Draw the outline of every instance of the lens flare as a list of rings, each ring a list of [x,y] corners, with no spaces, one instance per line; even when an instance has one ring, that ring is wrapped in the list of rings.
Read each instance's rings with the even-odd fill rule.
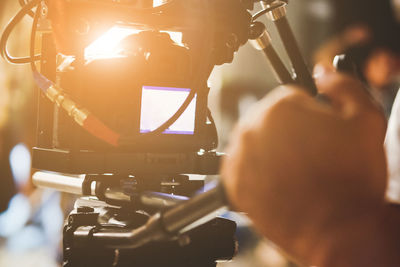
[[[111,58],[118,57],[120,52],[118,49],[118,44],[126,37],[133,34],[140,32],[140,30],[126,27],[115,26],[107,31],[100,37],[92,43],[87,47],[85,49],[85,60],[91,60],[101,58]]]
[[[92,43],[87,47],[85,49],[85,59],[88,61],[96,59],[105,58],[112,58],[119,57],[121,52],[118,46],[121,41],[127,36],[141,32],[142,30],[126,27],[119,26],[115,26],[110,29]],[[171,39],[177,44],[183,46],[182,41],[182,32],[161,31],[169,34]]]
[[[157,7],[165,4],[169,1],[167,0],[153,0],[153,7]]]

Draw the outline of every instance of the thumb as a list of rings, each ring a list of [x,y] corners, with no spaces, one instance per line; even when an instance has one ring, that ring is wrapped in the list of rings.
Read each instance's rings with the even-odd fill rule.
[[[344,115],[350,115],[368,109],[377,109],[377,108],[372,99],[364,87],[362,82],[348,75],[335,72],[330,69],[325,69],[325,71],[321,71],[322,66],[318,66],[319,71],[318,75],[315,75],[315,80],[319,93],[328,97],[333,108],[340,112],[344,113]]]

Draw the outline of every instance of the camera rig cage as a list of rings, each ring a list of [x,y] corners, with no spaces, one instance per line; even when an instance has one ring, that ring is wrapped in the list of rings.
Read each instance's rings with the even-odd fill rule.
[[[222,184],[190,199],[186,198],[203,187],[203,181],[191,181],[186,174],[218,174],[221,155],[216,152],[217,140],[216,128],[207,104],[208,91],[207,80],[214,66],[232,61],[234,53],[248,40],[266,55],[279,82],[300,84],[304,90],[315,95],[316,89],[286,17],[287,1],[267,0],[173,0],[167,1],[129,0],[32,0],[27,2],[20,0],[22,8],[6,27],[0,42],[1,54],[9,62],[19,64],[30,63],[38,90],[38,112],[37,147],[33,148],[33,167],[40,170],[33,175],[35,185],[75,194],[89,196],[78,200],[65,225],[63,249],[65,267],[91,266],[188,266],[199,267],[216,266],[216,260],[232,258],[237,250],[234,235],[236,226],[234,222],[219,218],[196,227],[187,227],[218,208],[228,205]],[[181,93],[181,100],[163,121],[151,127],[142,127],[143,102],[148,89]],[[115,25],[136,29],[136,33],[128,36],[121,43],[119,57],[88,59],[85,54],[86,47],[103,33]],[[33,17],[30,57],[13,58],[7,51],[7,40],[14,27],[26,15]],[[289,72],[276,52],[264,24],[255,20],[265,14],[276,25],[295,73]],[[176,131],[174,125],[191,108],[192,128]],[[42,33],[41,54],[35,55],[35,37],[38,30]],[[261,2],[263,8],[254,14],[250,14],[255,2]],[[170,32],[180,32],[181,41],[174,41]],[[40,72],[34,63],[40,60]]]
[[[218,172],[219,155],[214,152],[218,140],[215,125],[207,105],[208,90],[207,80],[214,66],[232,61],[234,52],[250,39],[255,47],[266,54],[279,81],[283,83],[298,82],[315,95],[315,86],[302,57],[286,17],[286,1],[261,1],[264,9],[252,16],[248,11],[254,7],[254,0],[184,1],[180,0],[162,1],[154,8],[153,1],[63,0],[33,0],[27,3],[20,1],[25,5],[6,28],[1,40],[1,52],[4,58],[13,63],[31,63],[35,80],[40,90],[38,102],[37,146],[33,150],[33,166],[38,169],[75,174],[89,173],[94,174],[123,172],[127,174],[167,172],[184,173],[214,174]],[[102,33],[116,24],[142,31],[125,38],[121,44],[124,54],[117,58],[96,59],[90,62],[85,58],[85,48]],[[184,91],[184,100],[174,106],[174,110],[162,120],[142,128],[144,108],[150,101],[144,102],[145,89]],[[8,54],[6,46],[8,37],[16,23],[27,13],[34,17],[32,32],[30,57],[15,59]],[[295,76],[291,75],[273,48],[270,37],[263,24],[255,20],[265,13],[275,22],[295,71]],[[184,132],[172,128],[188,110],[191,105],[191,127]],[[34,55],[35,38],[38,27],[42,30],[42,55]],[[165,31],[179,32],[182,37],[180,45],[173,41]],[[54,43],[64,55],[73,55],[72,60],[61,60]],[[47,18],[51,19],[52,31],[44,34]],[[33,62],[41,60],[40,73]],[[162,114],[164,109],[149,112]],[[162,106],[162,101],[152,106]],[[36,6],[35,15],[31,10]]]
[[[242,1],[170,1],[157,8],[138,8],[128,2],[75,0],[65,1],[61,12],[49,4],[49,17],[58,12],[61,26],[53,26],[57,43],[61,41],[67,53],[74,55],[74,62],[61,71],[57,71],[55,49],[51,47],[54,43],[44,37],[41,70],[49,81],[58,81],[58,85],[48,87],[47,92],[56,104],[49,102],[43,94],[39,99],[38,134],[38,145],[33,151],[33,164],[35,168],[65,173],[115,173],[122,170],[126,173],[197,173],[204,174],[217,173],[219,156],[213,152],[217,144],[217,134],[211,114],[207,107],[208,88],[207,80],[214,65],[232,61],[234,51],[247,41],[251,18]],[[142,132],[140,125],[141,102],[144,86],[162,88],[189,88],[185,101],[178,106],[172,116],[150,132]],[[116,58],[98,59],[88,63],[85,58],[85,49],[98,35],[117,24],[143,31],[124,40],[128,56]],[[166,133],[193,101],[195,101],[194,128],[190,134]],[[182,46],[173,43],[167,34],[159,31],[173,31],[182,33]],[[62,27],[62,32],[57,31],[57,27]]]

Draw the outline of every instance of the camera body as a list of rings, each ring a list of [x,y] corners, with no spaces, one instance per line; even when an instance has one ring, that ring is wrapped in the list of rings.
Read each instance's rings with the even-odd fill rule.
[[[202,81],[201,85],[186,111],[169,127],[161,133],[150,138],[145,138],[148,133],[156,129],[173,115],[183,103],[192,88],[191,77],[193,77],[191,57],[188,48],[175,44],[167,33],[150,31],[144,31],[128,36],[122,42],[124,48],[120,57],[94,59],[81,65],[76,62],[72,68],[59,73],[61,87],[65,89],[68,94],[112,129],[128,139],[115,148],[104,142],[94,137],[83,129],[73,127],[74,122],[67,116],[61,116],[57,125],[57,145],[63,149],[71,147],[77,135],[80,150],[102,151],[147,152],[197,152],[200,148],[208,146],[204,142],[206,124],[207,108],[207,90],[206,81]],[[207,135],[210,139],[214,137]]]
[[[207,80],[214,66],[232,61],[234,54],[248,39],[251,16],[247,11],[253,1],[229,0],[174,0],[153,8],[148,1],[66,0],[48,1],[48,16],[52,22],[53,34],[45,34],[42,43],[42,73],[62,88],[64,93],[77,103],[81,109],[87,110],[120,136],[118,146],[111,146],[86,131],[74,122],[68,114],[58,106],[49,102],[45,97],[39,95],[38,108],[38,146],[34,148],[33,163],[34,168],[66,173],[156,173],[218,173],[218,156],[214,151],[218,141],[215,126],[207,106],[208,91]],[[117,57],[88,59],[85,55],[86,48],[103,33],[116,26],[135,29],[135,33],[128,35],[119,44]],[[70,59],[69,64],[60,63],[59,50]],[[182,39],[178,42],[171,38],[173,33],[178,33]],[[186,108],[178,112],[186,101]],[[165,126],[161,131],[156,131]]]

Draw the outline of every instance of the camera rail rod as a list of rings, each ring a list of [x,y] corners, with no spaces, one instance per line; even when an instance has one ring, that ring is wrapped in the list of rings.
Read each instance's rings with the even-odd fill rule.
[[[287,18],[286,1],[275,0],[271,1],[261,1],[262,5],[265,9],[253,16],[253,23],[250,30],[250,43],[258,50],[263,51],[271,64],[271,66],[279,82],[283,84],[292,83],[296,83],[302,86],[302,88],[313,96],[317,95],[317,89],[314,81],[300,50],[295,36]],[[291,62],[295,76],[293,79],[276,52],[271,43],[271,39],[263,24],[255,21],[260,15],[265,13],[267,15],[268,19],[274,23],[281,39],[287,54]]]
[[[106,247],[121,248],[137,248],[152,242],[161,241],[165,241],[178,236],[181,231],[193,223],[215,211],[226,206],[227,202],[222,184],[216,184],[218,185],[204,193],[199,194],[188,200],[169,209],[164,212],[159,212],[150,217],[146,224],[132,231],[122,232],[118,232],[107,229],[101,229],[93,232],[91,228],[78,228],[75,234],[75,238],[80,239],[84,239],[88,238],[93,241]]]
[[[272,44],[270,36],[264,24],[260,22],[254,22],[251,27],[250,32],[250,37],[249,41],[253,46],[256,49],[264,52],[265,55],[269,61],[272,68],[274,74],[279,83],[285,84],[294,83],[294,81],[289,72],[286,68]]]
[[[55,173],[51,172],[39,171],[33,174],[33,181],[34,185],[43,188],[50,188],[61,192],[79,195],[94,196],[98,197],[99,193],[96,189],[99,184],[97,181],[91,181],[87,185],[85,177],[79,176],[70,176],[66,174]],[[161,193],[159,192],[144,191],[140,193],[137,199],[140,203],[143,206],[164,210],[189,199],[187,197]],[[122,202],[129,204],[131,201],[131,196],[124,194],[122,190],[117,187],[115,188],[108,188],[102,193],[102,197],[108,200]]]
[[[186,200],[178,198],[163,196],[167,194],[153,193],[144,193],[143,197],[149,200],[153,199],[164,198],[170,201],[168,205],[176,204],[174,206],[164,211],[159,212],[150,217],[146,224],[131,231],[121,232],[117,232],[107,229],[101,229],[93,232],[91,228],[79,227],[75,233],[76,238],[88,238],[105,246],[125,248],[134,248],[139,247],[153,241],[167,240],[177,236],[183,229],[217,210],[226,206],[228,202],[225,195],[225,191],[223,185],[219,183],[213,188],[204,193],[199,194],[190,199]],[[81,195],[83,194],[84,177],[73,177],[65,175],[39,171],[33,175],[33,181],[36,186],[55,189],[64,192]],[[113,195],[119,198],[119,200],[123,200],[121,192]],[[94,194],[95,186],[93,182],[91,186]]]
[[[311,95],[317,95],[317,89],[313,79],[300,50],[296,39],[288,21],[287,16],[286,6],[281,6],[266,14],[269,18],[275,25],[281,38],[286,51],[293,65],[293,67],[297,76],[297,81],[308,90]]]

